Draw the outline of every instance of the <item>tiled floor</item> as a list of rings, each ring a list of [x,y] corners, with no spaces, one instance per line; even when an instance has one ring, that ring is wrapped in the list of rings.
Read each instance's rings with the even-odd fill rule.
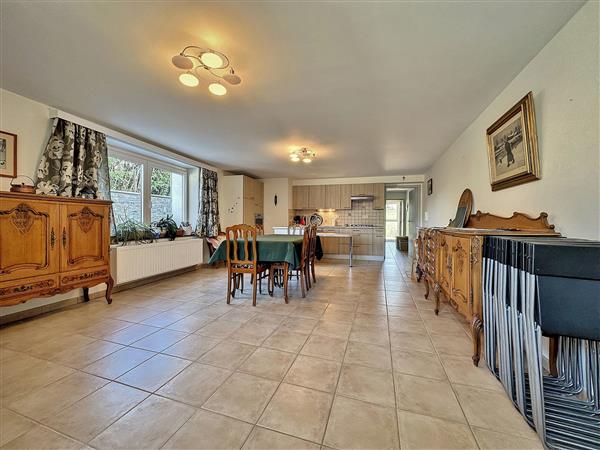
[[[466,324],[446,306],[436,318],[431,301],[423,299],[423,286],[409,280],[410,262],[389,246],[386,263],[358,263],[350,270],[344,261],[318,263],[318,281],[305,300],[294,287],[288,306],[278,297],[259,296],[257,308],[252,308],[247,294],[236,298],[231,306],[225,304],[225,270],[209,268],[116,294],[110,306],[98,300],[1,329],[0,333],[1,381],[0,445],[4,448],[270,448],[287,449],[312,448],[542,448],[540,442],[509,401],[498,383],[485,367],[473,368],[470,357],[471,346]]]

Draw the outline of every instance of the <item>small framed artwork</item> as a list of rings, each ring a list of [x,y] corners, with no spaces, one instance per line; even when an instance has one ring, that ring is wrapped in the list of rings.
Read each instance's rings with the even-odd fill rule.
[[[486,133],[487,141],[491,189],[495,191],[539,179],[540,174],[535,115],[532,92],[530,92],[488,128]]]
[[[432,178],[429,178],[427,181],[427,193],[428,195],[432,195],[433,191]]]
[[[16,177],[17,173],[17,135],[15,134],[0,131],[0,177],[5,177],[12,178]]]

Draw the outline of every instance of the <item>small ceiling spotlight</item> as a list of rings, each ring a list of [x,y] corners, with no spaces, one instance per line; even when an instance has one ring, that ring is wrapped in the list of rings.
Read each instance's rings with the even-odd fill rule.
[[[208,89],[213,95],[222,96],[227,93],[227,88],[221,83],[221,79],[230,85],[236,85],[240,84],[242,80],[240,76],[236,74],[230,64],[229,58],[224,54],[216,50],[192,46],[187,46],[178,54],[172,57],[172,62],[175,67],[184,71],[179,77],[180,82],[186,86],[191,87],[195,87],[199,85],[199,79],[203,78],[201,74],[208,74]]]

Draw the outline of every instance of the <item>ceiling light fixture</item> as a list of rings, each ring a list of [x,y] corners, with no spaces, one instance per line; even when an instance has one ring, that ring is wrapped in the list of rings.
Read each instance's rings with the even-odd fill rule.
[[[305,147],[301,148],[292,150],[289,155],[291,161],[295,162],[299,162],[300,160],[305,163],[311,163],[316,156],[316,152],[312,151]]]
[[[187,46],[178,54],[172,57],[172,62],[175,67],[185,71],[179,77],[180,82],[185,85],[191,87],[199,86],[199,79],[204,77],[200,74],[208,74],[208,91],[217,96],[224,96],[227,92],[227,88],[221,83],[221,79],[231,85],[237,85],[241,83],[242,79],[234,71],[230,64],[229,58],[224,54],[216,50],[192,46]]]

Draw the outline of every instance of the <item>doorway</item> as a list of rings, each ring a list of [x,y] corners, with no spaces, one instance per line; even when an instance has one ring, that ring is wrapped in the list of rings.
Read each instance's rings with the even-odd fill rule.
[[[395,241],[397,236],[404,236],[405,233],[404,228],[404,200],[396,199],[391,200],[386,200],[385,217],[385,235],[386,241]]]

